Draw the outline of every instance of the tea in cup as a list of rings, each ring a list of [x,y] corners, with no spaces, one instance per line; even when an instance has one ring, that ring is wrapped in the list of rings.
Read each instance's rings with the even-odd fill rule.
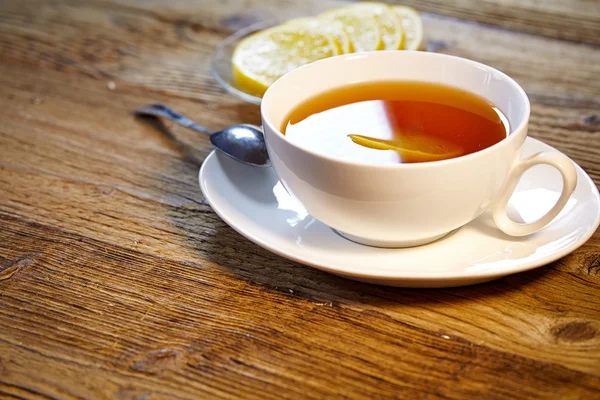
[[[538,231],[558,215],[575,188],[577,177],[573,163],[561,153],[540,153],[520,161],[521,148],[526,138],[530,107],[525,91],[512,79],[498,70],[470,60],[441,54],[406,51],[380,51],[376,52],[343,55],[309,64],[284,75],[268,89],[262,100],[261,111],[267,148],[274,168],[285,188],[302,203],[310,214],[349,239],[363,244],[386,247],[407,247],[431,242],[468,223],[491,207],[496,226],[509,235],[522,236]],[[549,164],[558,169],[563,177],[563,189],[557,204],[538,221],[528,224],[515,223],[506,215],[505,207],[522,173],[536,164]]]

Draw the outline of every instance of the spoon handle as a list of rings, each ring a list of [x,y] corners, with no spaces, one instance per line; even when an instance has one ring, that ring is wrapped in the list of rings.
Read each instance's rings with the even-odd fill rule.
[[[212,131],[196,123],[190,119],[180,114],[168,107],[162,104],[154,104],[134,111],[135,114],[141,116],[148,116],[163,117],[171,120],[179,124],[205,134],[212,134]]]

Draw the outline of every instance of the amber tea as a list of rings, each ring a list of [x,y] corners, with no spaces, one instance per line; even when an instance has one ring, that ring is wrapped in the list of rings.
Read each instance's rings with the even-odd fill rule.
[[[370,163],[409,163],[442,160],[470,154],[494,145],[505,138],[509,132],[508,121],[496,107],[484,98],[463,90],[444,85],[419,82],[384,81],[361,83],[342,87],[320,94],[298,105],[286,118],[282,131],[291,141],[306,149],[346,160]]]

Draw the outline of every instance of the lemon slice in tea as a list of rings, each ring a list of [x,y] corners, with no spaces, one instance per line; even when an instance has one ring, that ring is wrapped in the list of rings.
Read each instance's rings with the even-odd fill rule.
[[[379,26],[374,16],[370,13],[362,13],[358,10],[354,10],[351,6],[334,9],[326,12],[317,17],[326,23],[331,23],[331,21],[338,21],[343,24],[346,33],[351,43],[351,50],[354,52],[362,52],[382,49],[384,46],[381,35]]]
[[[338,50],[338,54],[351,53],[351,47],[349,39],[344,29],[344,25],[338,21],[330,21],[326,22],[317,18],[306,17],[289,20],[285,23],[302,27],[310,27],[320,29],[331,35]]]
[[[391,150],[396,151],[400,154],[402,161],[408,163],[434,161],[442,160],[457,157],[462,155],[462,149],[457,145],[442,139],[436,140],[421,136],[410,136],[398,138],[397,140],[387,140],[360,135],[350,134],[349,137],[355,143],[370,148],[380,150]]]
[[[234,81],[238,87],[248,93],[261,97],[267,89],[273,82],[286,73],[305,64],[340,54],[333,38],[323,30],[313,27],[282,24],[256,33],[246,38],[239,43],[234,51],[232,58],[232,65]]]
[[[400,20],[405,34],[405,37],[403,49],[408,50],[418,50],[422,48],[423,44],[423,25],[422,20],[418,12],[413,8],[405,6],[393,6],[392,9],[396,14]]]
[[[347,7],[364,15],[372,15],[376,20],[380,29],[382,41],[383,41],[383,49],[388,50],[395,50],[403,48],[404,40],[404,32],[400,18],[397,15],[389,6],[383,3],[375,2],[363,2]]]

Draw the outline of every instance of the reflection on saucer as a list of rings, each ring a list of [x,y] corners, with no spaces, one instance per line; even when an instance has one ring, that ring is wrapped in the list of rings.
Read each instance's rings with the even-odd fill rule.
[[[304,207],[295,197],[291,196],[280,181],[278,181],[273,188],[273,193],[277,200],[277,208],[283,210],[291,211],[297,214],[291,217],[287,218],[287,223],[292,227],[296,226],[299,222],[305,219],[309,215]]]

